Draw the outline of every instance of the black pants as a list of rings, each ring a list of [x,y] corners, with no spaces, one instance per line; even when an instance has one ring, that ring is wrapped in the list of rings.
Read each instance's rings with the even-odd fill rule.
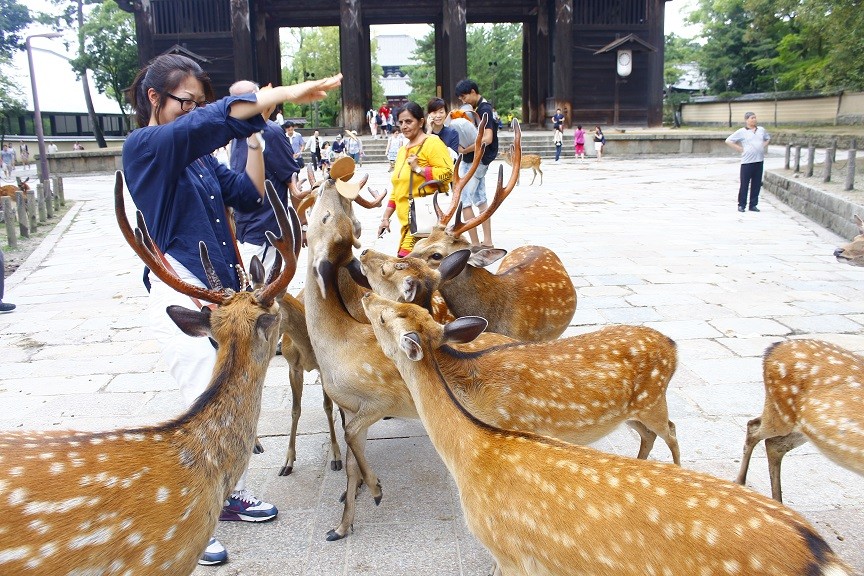
[[[751,163],[741,164],[740,175],[740,185],[738,197],[738,207],[744,207],[755,208],[757,205],[762,182],[764,162]],[[748,195],[748,188],[750,193],[749,206],[747,201]]]
[[[321,158],[320,154],[320,150],[315,150],[311,151],[311,156],[313,164],[313,169],[318,171],[318,167],[320,163]]]

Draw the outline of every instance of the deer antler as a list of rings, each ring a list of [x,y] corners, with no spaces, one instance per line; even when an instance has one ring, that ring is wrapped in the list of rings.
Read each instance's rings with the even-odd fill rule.
[[[445,214],[440,207],[437,200],[438,191],[436,191],[433,197],[433,205],[438,217],[439,225],[446,227],[453,215],[458,212],[461,196],[461,192],[464,187],[473,176],[479,166],[485,147],[482,141],[488,118],[484,115],[478,127],[478,132],[474,146],[474,158],[471,167],[464,177],[459,177],[453,182],[452,187],[453,193],[451,203],[448,210]],[[462,155],[460,155],[454,167],[454,174],[458,175],[458,171],[462,161]]]
[[[121,231],[128,244],[157,277],[175,290],[188,296],[216,304],[222,304],[226,302],[229,296],[220,285],[211,289],[206,289],[181,280],[175,273],[168,270],[156,248],[149,234],[141,212],[137,210],[137,228],[133,231],[126,215],[123,193],[124,185],[122,172],[117,171],[115,181],[115,215]],[[206,258],[209,263],[203,241],[201,242],[202,258]],[[215,276],[211,266],[208,272],[205,265],[205,271],[208,277]]]
[[[267,284],[256,297],[261,306],[270,307],[278,294],[284,291],[293,277],[297,267],[297,258],[299,254],[301,243],[300,222],[297,214],[293,207],[287,207],[282,204],[274,187],[269,181],[265,181],[265,187],[268,199],[275,213],[280,230],[281,236],[277,238],[269,229],[265,233],[268,240],[277,250],[285,262],[285,266],[275,280]]]
[[[486,210],[463,223],[461,221],[460,215],[457,211],[456,221],[448,232],[454,236],[458,236],[467,231],[476,227],[489,219],[500,206],[514,188],[519,175],[519,167],[521,163],[521,129],[518,122],[514,118],[514,140],[510,147],[510,151],[512,159],[512,172],[506,187],[503,186],[503,166],[499,166],[499,170],[495,195],[491,203]]]
[[[369,188],[369,191],[373,194],[373,198],[371,201],[364,198],[358,195],[354,200],[357,203],[364,208],[369,209],[379,207],[384,199],[388,194],[386,190],[380,194]],[[363,183],[361,186],[365,184],[365,177]]]

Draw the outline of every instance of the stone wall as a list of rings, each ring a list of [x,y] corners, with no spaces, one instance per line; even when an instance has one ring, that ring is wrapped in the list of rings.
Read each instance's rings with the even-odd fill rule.
[[[814,187],[795,178],[792,171],[766,171],[763,178],[763,189],[769,191],[790,207],[826,228],[843,237],[851,239],[859,233],[857,228],[853,222],[853,215],[858,214],[864,217],[864,205],[853,200]]]

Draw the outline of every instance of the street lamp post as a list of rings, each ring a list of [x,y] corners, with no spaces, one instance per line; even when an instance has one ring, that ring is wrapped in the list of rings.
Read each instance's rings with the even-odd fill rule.
[[[50,178],[44,136],[41,114],[37,92],[37,86],[33,62],[31,44],[31,39],[39,37],[50,38],[56,38],[63,35],[57,32],[50,33],[34,34],[26,37],[25,42],[29,68],[34,108],[34,121],[40,160],[40,181],[44,182]]]
[[[319,127],[318,108],[318,101],[316,100],[313,104],[313,125],[316,129]],[[315,80],[315,76],[316,77],[314,72],[304,72],[305,80]]]
[[[497,73],[497,68],[498,64],[497,61],[489,61],[488,65],[491,77],[491,98],[493,106],[497,106],[497,102],[495,98],[495,77]]]

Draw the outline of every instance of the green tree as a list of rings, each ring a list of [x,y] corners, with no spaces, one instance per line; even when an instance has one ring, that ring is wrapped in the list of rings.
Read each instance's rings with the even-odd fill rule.
[[[503,118],[511,113],[517,116],[521,115],[522,88],[522,24],[471,25],[467,28],[468,77],[477,82],[482,94],[489,100]],[[418,64],[406,67],[412,88],[409,98],[421,104],[436,95],[434,31],[430,32],[418,41],[413,57]],[[447,101],[450,95],[444,95]]]
[[[119,9],[114,0],[106,0],[103,4],[97,7],[92,11],[82,29],[85,39],[85,51],[71,62],[76,70],[92,69],[97,89],[115,100],[125,120],[125,126],[127,133],[131,128],[123,90],[132,84],[138,68],[138,54],[132,15]]]
[[[21,87],[6,76],[2,71],[8,69],[11,65],[8,57],[0,55],[0,146],[2,146],[8,127],[10,118],[17,117],[24,113],[26,109],[26,105],[22,95]]]
[[[77,38],[77,53],[79,57],[85,54],[85,38],[83,29],[85,20],[84,11],[84,5],[100,4],[103,0],[51,0],[52,4],[57,7],[57,11],[53,13],[41,13],[37,19],[42,22],[50,25],[59,31],[72,30],[76,32]],[[92,101],[87,73],[87,69],[77,68],[73,65],[72,69],[81,81],[82,87],[90,121],[97,144],[99,148],[107,148],[105,140],[103,131],[98,121]]]
[[[10,58],[15,51],[23,48],[23,40],[20,33],[32,20],[28,8],[20,4],[15,0],[0,0],[0,56]]]

